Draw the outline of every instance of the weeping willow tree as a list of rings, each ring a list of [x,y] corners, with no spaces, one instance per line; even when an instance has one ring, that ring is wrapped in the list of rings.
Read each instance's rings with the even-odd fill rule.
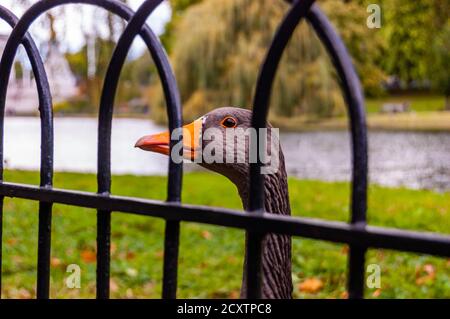
[[[170,58],[173,64],[182,99],[185,120],[192,120],[214,108],[229,105],[250,108],[260,65],[263,61],[276,29],[289,7],[284,1],[262,0],[204,0],[189,7],[177,20],[176,25],[171,27],[172,39]],[[338,84],[331,64],[319,41],[312,30],[306,23],[302,23],[296,30],[284,55],[274,85],[271,110],[275,116],[294,116],[308,114],[319,116],[328,116],[342,113],[344,108]],[[333,20],[340,24],[345,24],[343,37],[349,42],[353,42],[363,61],[368,59],[363,52],[372,48],[358,47],[361,37],[367,36],[366,17],[365,8],[353,3],[345,5],[337,1],[324,1],[323,5],[328,13],[332,13]],[[160,88],[151,91],[150,98],[154,118],[159,121],[165,120],[165,106]]]

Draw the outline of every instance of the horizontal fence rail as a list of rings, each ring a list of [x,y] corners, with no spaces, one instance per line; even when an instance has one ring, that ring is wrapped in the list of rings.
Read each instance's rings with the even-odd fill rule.
[[[148,17],[163,0],[146,0],[135,13],[119,0],[41,0],[30,7],[19,20],[7,9],[0,5],[0,19],[5,20],[13,29],[5,47],[0,64],[0,270],[2,265],[1,237],[3,228],[3,201],[5,197],[20,198],[39,202],[39,221],[37,275],[37,298],[44,299],[50,297],[50,274],[52,207],[53,203],[97,209],[97,271],[96,294],[99,299],[109,298],[111,218],[111,212],[133,214],[164,219],[166,223],[164,242],[163,280],[162,298],[176,298],[180,222],[193,222],[241,229],[247,232],[245,274],[246,298],[261,298],[263,240],[266,234],[273,233],[340,243],[349,245],[348,272],[347,286],[350,298],[364,298],[365,255],[368,248],[377,248],[450,257],[450,236],[391,228],[374,227],[366,225],[368,160],[366,121],[363,92],[350,56],[343,42],[327,18],[312,0],[290,0],[291,6],[275,34],[259,73],[253,103],[252,128],[262,128],[266,126],[272,87],[281,58],[290,38],[303,18],[309,23],[326,49],[337,72],[347,108],[351,136],[352,168],[352,189],[350,201],[351,218],[348,223],[269,214],[264,211],[264,181],[260,173],[262,164],[260,160],[250,165],[250,199],[249,208],[246,212],[221,208],[181,204],[182,163],[174,163],[169,156],[167,202],[111,195],[111,131],[115,98],[121,72],[134,38],[138,35],[142,37],[155,64],[161,81],[167,106],[168,127],[171,132],[183,124],[180,97],[175,77],[166,54],[159,40],[145,23]],[[68,4],[96,5],[129,21],[117,44],[108,67],[101,95],[98,132],[98,160],[97,171],[98,193],[91,193],[53,188],[53,118],[51,93],[43,64],[37,48],[27,31],[36,18],[53,8]],[[17,184],[3,181],[4,118],[7,88],[17,49],[23,43],[36,80],[41,124],[41,149],[40,186]],[[171,141],[170,149],[181,140],[181,135],[179,139]],[[261,148],[257,135],[256,146]]]
[[[348,244],[354,244],[358,243],[372,247],[435,255],[445,257],[450,257],[450,236],[438,235],[438,234],[369,226],[362,228],[342,222],[328,221],[309,218],[291,217],[266,213],[258,214],[249,214],[241,211],[214,207],[173,203],[160,201],[91,193],[85,192],[54,189],[12,183],[0,182],[0,195],[8,197],[14,197],[96,209],[113,211],[160,218],[170,221],[181,221],[192,222],[251,230],[264,233],[276,233]]]

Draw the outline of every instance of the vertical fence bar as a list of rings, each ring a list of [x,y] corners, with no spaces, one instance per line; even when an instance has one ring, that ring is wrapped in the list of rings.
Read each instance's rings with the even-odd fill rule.
[[[247,299],[260,299],[262,295],[261,291],[263,278],[262,269],[262,261],[263,247],[262,243],[265,235],[261,233],[248,231],[246,235],[246,250],[245,277],[246,279],[245,284],[247,285],[245,289]]]
[[[164,244],[164,259],[163,276],[162,299],[176,299],[177,283],[178,255],[179,251],[179,243],[180,223],[177,221],[166,221]]]
[[[115,62],[110,62],[114,64],[108,70],[102,92],[99,115],[98,138],[98,172],[97,176],[98,186],[98,193],[108,195],[111,190],[111,135],[114,99],[122,65]],[[110,290],[110,253],[111,231],[111,211],[97,211],[97,285],[97,299],[104,299],[109,298]],[[120,2],[114,1],[108,1],[105,8],[127,20],[130,20],[134,12]],[[155,46],[159,43],[149,28],[145,28],[141,34],[148,47],[151,48]],[[128,51],[124,51],[125,57]],[[97,2],[97,5],[104,5]]]
[[[350,57],[344,44],[326,17],[315,4],[308,13],[307,18],[310,23],[325,46],[339,75],[341,87],[343,91],[347,106],[349,115],[352,141],[352,161],[353,165],[352,174],[351,217],[350,223],[358,228],[364,228],[366,224],[367,195],[368,154],[367,147],[367,130],[365,116],[364,99],[359,79],[353,65]],[[348,284],[349,298],[363,298],[364,292],[365,254],[367,248],[359,245],[350,245],[348,276]]]
[[[0,130],[2,134],[0,146],[0,179],[3,179],[3,158],[4,114],[7,88],[12,65],[18,46],[22,43],[24,46],[30,61],[36,82],[39,100],[39,107],[41,123],[41,152],[40,175],[40,185],[43,187],[51,187],[53,176],[53,120],[51,95],[47,78],[43,64],[38,50],[31,38],[26,32],[28,28],[28,24],[33,20],[30,17],[23,19],[20,25],[17,17],[4,7],[0,6],[0,12],[1,18],[14,28],[8,41],[3,54],[0,67],[0,105],[1,109],[0,116],[1,129]],[[37,289],[37,298],[49,298],[50,268],[51,234],[51,221],[52,207],[51,203],[39,202],[39,209],[38,262]],[[0,203],[3,216],[3,197]],[[1,266],[1,254],[0,256],[0,268]]]
[[[161,0],[148,0],[142,4],[130,20],[119,40],[108,67],[102,92],[99,120],[99,141],[103,141],[99,146],[98,178],[100,186],[100,179],[110,175],[110,143],[111,127],[114,99],[120,74],[128,52],[135,37],[139,34],[151,12],[160,4]],[[161,80],[167,104],[167,111],[170,131],[181,127],[182,123],[181,114],[181,105],[178,90],[174,76],[165,53],[156,36],[145,27],[146,33],[142,34],[157,67]],[[179,237],[179,221],[167,221],[164,244],[165,250],[164,257],[163,298],[176,298]],[[181,197],[182,163],[176,163],[169,159],[168,195],[167,200],[173,202],[179,202]],[[170,144],[170,149],[183,138],[181,136],[178,140],[173,140]],[[106,191],[106,186],[98,189]]]
[[[180,221],[172,221],[168,220],[166,222],[164,242],[164,254],[163,275],[162,298],[165,299],[175,299],[177,291],[177,280],[179,247],[180,225]],[[167,202],[181,202],[182,163],[178,164],[173,162],[171,158],[169,160],[169,172],[168,189]],[[173,84],[174,86],[171,93],[174,97],[173,104],[169,104],[170,100],[167,101],[168,111],[175,114],[169,115],[173,123],[169,123],[169,129],[171,132],[176,128],[181,127],[182,121],[181,104],[175,80],[173,78]],[[171,140],[170,143],[170,151],[179,140]],[[172,111],[168,110],[173,109]]]
[[[38,241],[38,254],[37,277],[37,299],[48,299],[50,292],[50,267],[51,245],[51,234],[52,212],[52,204],[40,202],[39,205],[39,218]]]
[[[3,244],[2,246],[3,238],[3,218],[4,196],[0,196],[0,300],[2,296],[2,266],[3,248]],[[3,131],[0,131],[0,132],[3,136]]]
[[[266,127],[269,105],[273,83],[280,60],[289,40],[300,21],[306,14],[314,0],[295,1],[279,27],[274,37],[259,74],[255,92],[253,104],[252,127],[258,130],[257,138],[252,140],[252,149],[257,149],[258,161],[250,164],[250,186],[249,211],[255,213],[264,211],[264,179],[261,173],[262,162],[259,149],[265,147],[265,140],[259,141],[259,129]],[[261,282],[262,278],[261,269],[261,259],[263,234],[251,232],[247,233],[247,260],[246,264],[247,294],[247,298],[261,298]]]
[[[47,76],[42,80],[46,82],[43,86],[38,84],[38,91],[42,91],[39,105],[40,118],[41,122],[41,154],[40,177],[40,186],[45,187],[52,187],[53,183],[54,134],[53,123],[53,117],[52,102],[50,90],[48,83]],[[39,202],[39,219],[38,242],[38,261],[37,284],[37,299],[48,299],[50,295],[50,271],[51,249],[52,210],[52,203],[44,202]]]
[[[96,295],[97,299],[108,299],[110,292],[110,249],[111,227],[111,211],[98,211],[97,214],[97,257],[96,280]]]
[[[350,245],[348,265],[349,265],[348,272],[348,282],[347,284],[349,296],[350,299],[360,299],[364,298],[364,290],[365,268],[365,255],[367,248],[363,246],[357,245]]]

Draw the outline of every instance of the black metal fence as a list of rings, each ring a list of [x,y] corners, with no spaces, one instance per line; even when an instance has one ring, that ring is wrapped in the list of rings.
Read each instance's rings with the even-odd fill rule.
[[[248,298],[260,298],[261,278],[261,240],[266,233],[277,233],[347,244],[350,248],[348,267],[348,289],[350,298],[362,298],[364,294],[365,255],[367,248],[382,248],[450,257],[450,236],[366,226],[367,187],[367,135],[363,96],[359,80],[344,44],[326,17],[312,0],[289,1],[291,6],[274,37],[259,75],[255,93],[252,125],[255,129],[265,127],[273,81],[283,52],[293,32],[303,18],[312,26],[328,52],[337,71],[348,109],[352,146],[352,176],[351,219],[349,223],[316,220],[305,218],[268,214],[263,211],[263,185],[260,172],[261,162],[250,164],[250,210],[245,212],[219,208],[181,204],[182,165],[169,160],[167,202],[115,196],[110,194],[111,182],[110,158],[111,154],[111,127],[115,94],[121,70],[134,38],[139,34],[145,42],[157,68],[165,95],[170,130],[181,127],[182,119],[179,93],[173,73],[165,52],[158,39],[145,23],[148,17],[163,0],[146,0],[135,13],[118,0],[42,0],[33,5],[18,19],[7,9],[0,5],[0,18],[6,21],[13,29],[5,48],[0,64],[0,215],[0,236],[2,231],[3,203],[4,196],[39,201],[39,220],[37,276],[37,298],[49,298],[51,242],[52,204],[56,203],[97,209],[97,298],[109,298],[111,211],[163,218],[166,222],[164,248],[163,283],[162,298],[176,298],[180,221],[195,222],[243,229],[248,232],[247,250],[249,259],[245,269]],[[51,93],[43,64],[37,48],[27,31],[35,19],[50,9],[70,3],[93,5],[101,7],[128,21],[127,27],[120,37],[107,71],[100,102],[98,138],[98,193],[90,193],[52,188],[53,170],[53,118]],[[3,181],[3,137],[6,94],[10,75],[17,49],[22,44],[25,48],[32,66],[37,85],[41,126],[41,153],[40,186],[16,184]],[[179,141],[171,141],[171,147]],[[0,268],[2,259],[0,245]]]

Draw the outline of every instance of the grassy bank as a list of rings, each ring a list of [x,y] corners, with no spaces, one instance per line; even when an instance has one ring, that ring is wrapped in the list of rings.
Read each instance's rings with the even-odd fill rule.
[[[238,297],[241,277],[244,236],[243,231],[183,222],[181,232],[179,279],[178,297]],[[114,213],[112,223],[112,238],[111,291],[112,297],[149,297],[156,298],[160,297],[164,225],[162,220]],[[95,296],[95,253],[96,219],[94,210],[55,205],[53,221],[51,288],[51,297],[85,297],[90,298]],[[394,252],[383,250],[369,250],[367,262],[379,264],[381,268],[381,289],[367,289],[366,296],[372,298],[450,298],[450,260],[421,255]],[[35,291],[37,232],[37,203],[15,199],[5,199],[3,247],[3,293],[5,297],[25,298],[34,297]],[[450,220],[449,193],[370,187],[369,214],[369,224],[417,230],[450,233]],[[346,263],[348,252],[347,246],[296,238],[293,243],[293,260],[294,296],[313,298],[345,298]],[[292,209],[295,215],[343,221],[348,220],[349,188],[347,183],[329,183],[291,179],[289,183]],[[240,208],[240,201],[233,185],[221,176],[207,173],[190,173],[184,177],[183,201],[188,203],[236,208]],[[165,199],[166,178],[162,177],[115,176],[113,180],[113,192],[117,194],[157,199]],[[96,191],[96,179],[94,175],[84,174],[56,173],[55,187],[92,191]],[[65,287],[66,267],[70,264],[78,264],[81,268],[81,289],[69,289]],[[39,174],[32,172],[8,171],[4,180],[37,184]]]
[[[376,113],[368,114],[367,119],[367,125],[370,130],[395,131],[408,131],[431,132],[450,132],[450,111],[416,112],[392,114],[384,114]],[[345,117],[340,117],[320,119],[315,120],[302,117],[294,117],[292,118],[274,118],[271,122],[274,126],[286,131],[308,131],[315,130],[319,131],[328,130],[343,130],[348,128],[348,119]]]
[[[450,111],[444,111],[445,99],[443,96],[433,95],[417,95],[409,95],[391,96],[375,99],[366,99],[367,122],[369,129],[375,130],[406,131],[411,131],[450,132]],[[344,117],[322,118],[316,119],[304,117],[291,117],[287,118],[281,117],[276,117],[271,120],[273,125],[282,129],[290,131],[313,130],[339,130],[348,128],[348,118]],[[386,114],[380,113],[383,104],[388,103],[402,103],[406,102],[410,104],[410,112],[395,114]]]
[[[426,94],[407,94],[405,95],[398,95],[388,96],[380,98],[367,98],[365,102],[366,102],[366,109],[368,114],[375,113],[379,113],[382,108],[382,105],[386,103],[408,103],[411,111],[414,112],[430,112],[443,111],[445,107],[445,97],[440,95]]]

